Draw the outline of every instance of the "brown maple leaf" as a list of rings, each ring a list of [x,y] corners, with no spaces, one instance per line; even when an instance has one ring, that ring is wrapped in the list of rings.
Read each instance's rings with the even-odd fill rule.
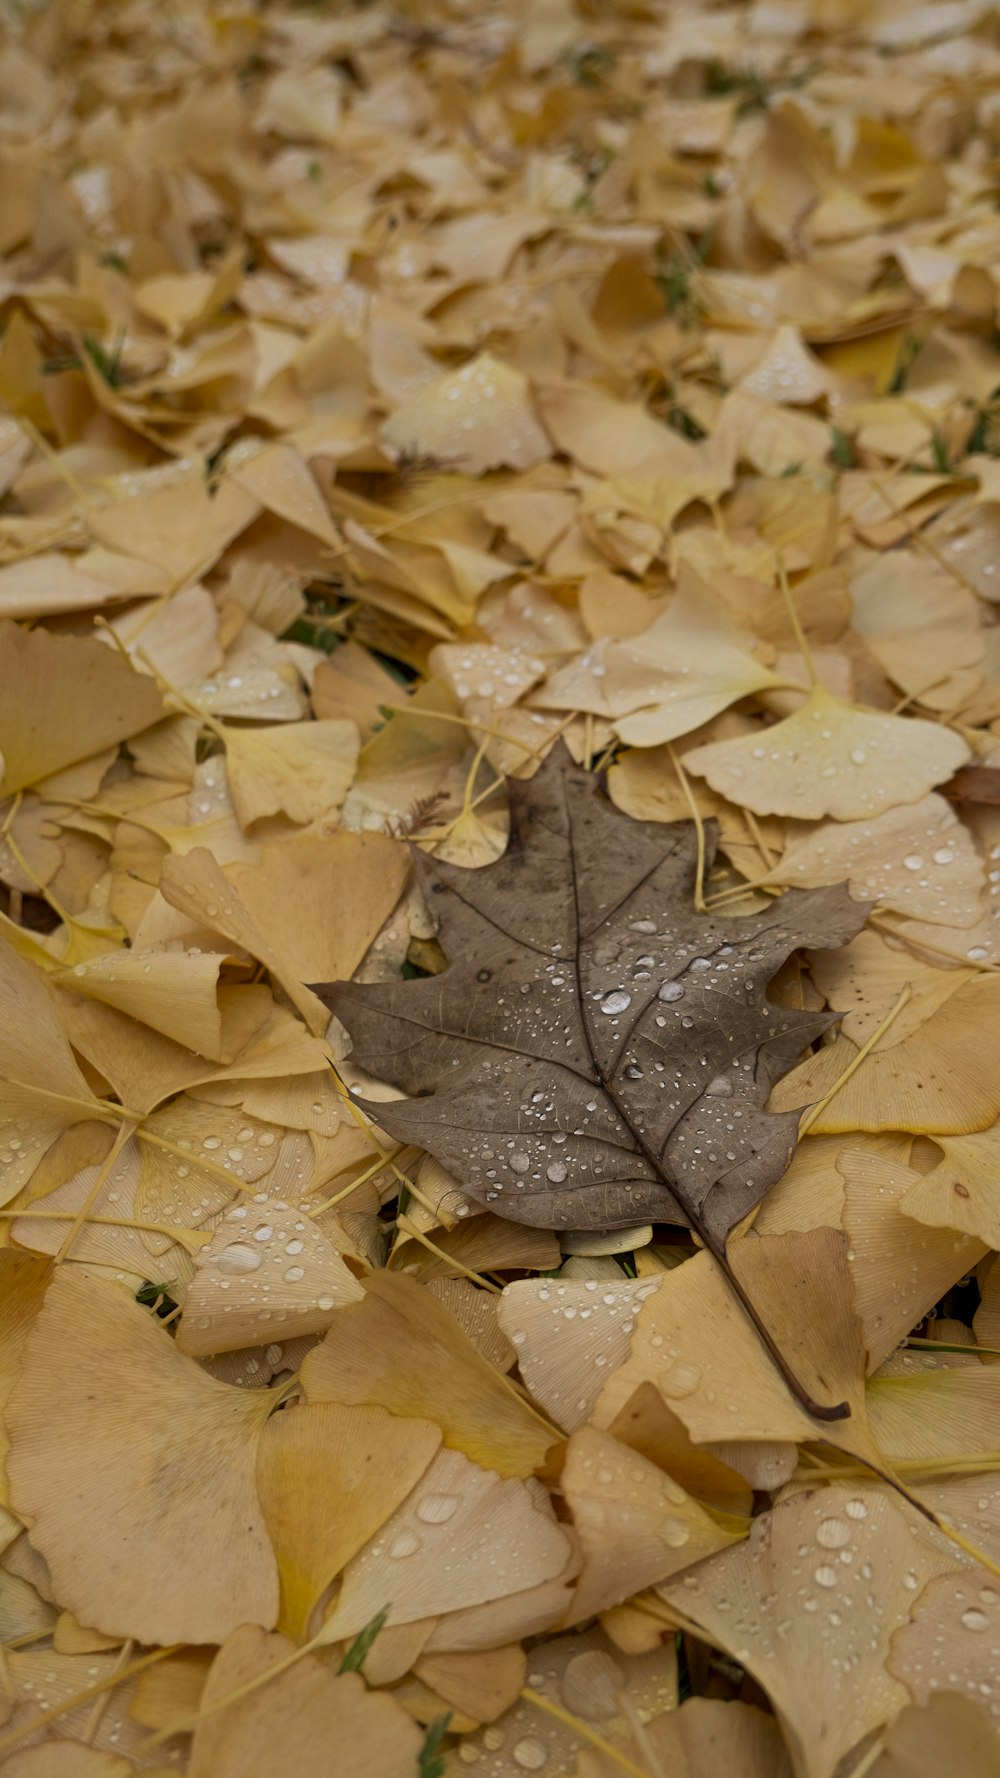
[[[560,748],[530,782],[510,780],[511,838],[501,860],[473,872],[416,855],[422,887],[439,916],[448,969],[428,980],[374,984],[332,983],[314,989],[348,1029],[359,1065],[412,1097],[369,1109],[397,1140],[422,1145],[462,1182],[463,1190],[502,1216],[548,1228],[612,1228],[650,1221],[686,1223],[719,1260],[790,1384],[802,1393],[728,1269],[726,1236],[785,1170],[793,1152],[800,1113],[770,1114],[764,1109],[772,1087],[838,1014],[781,1007],[766,999],[766,985],[794,949],[840,947],[860,930],[868,910],[841,885],[786,893],[750,917],[714,917],[693,907],[698,841],[693,822],[639,822],[622,815],[602,794],[596,776],[578,769]]]

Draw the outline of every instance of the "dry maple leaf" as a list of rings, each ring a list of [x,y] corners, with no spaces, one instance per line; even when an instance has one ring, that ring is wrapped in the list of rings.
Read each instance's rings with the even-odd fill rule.
[[[424,1145],[477,1198],[515,1220],[542,1226],[608,1228],[655,1220],[688,1223],[727,1271],[726,1236],[785,1169],[794,1146],[797,1118],[766,1113],[769,1091],[836,1014],[781,1008],[766,1000],[765,986],[796,947],[840,947],[860,929],[867,910],[840,885],[782,896],[757,915],[736,919],[700,914],[693,905],[698,839],[692,823],[635,822],[623,817],[599,792],[597,777],[575,768],[560,748],[529,783],[510,780],[511,840],[502,860],[476,873],[419,859],[423,887],[441,913],[442,943],[451,960],[444,974],[418,982],[319,985],[316,990],[349,1029],[358,1063],[414,1097],[378,1106],[378,1121],[398,1140]]]

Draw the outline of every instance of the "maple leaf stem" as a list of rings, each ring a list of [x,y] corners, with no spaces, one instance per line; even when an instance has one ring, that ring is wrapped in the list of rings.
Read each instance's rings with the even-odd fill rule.
[[[850,1417],[850,1407],[846,1401],[829,1406],[816,1402],[794,1372],[732,1268],[728,1258],[726,1241],[715,1236],[706,1226],[692,1203],[665,1173],[656,1156],[634,1125],[613,1083],[601,1069],[596,1055],[591,1047],[594,1064],[604,1088],[647,1163],[663,1183],[683,1211],[691,1229],[718,1264],[732,1293],[750,1322],[788,1388],[810,1416],[823,1422],[831,1422]]]
[[[834,1422],[850,1417],[850,1407],[846,1401],[831,1405],[820,1404],[810,1394],[798,1378],[732,1269],[726,1251],[726,1245],[713,1239],[704,1228],[691,1218],[689,1208],[685,1205],[685,1211],[689,1218],[693,1230],[702,1240],[722,1270],[729,1287],[757,1334],[776,1368],[791,1392],[810,1416],[823,1422]]]

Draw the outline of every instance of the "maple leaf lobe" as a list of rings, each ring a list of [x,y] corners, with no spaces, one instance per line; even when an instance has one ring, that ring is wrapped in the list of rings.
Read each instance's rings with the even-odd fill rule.
[[[721,1250],[728,1232],[785,1170],[794,1148],[800,1112],[770,1114],[764,1109],[772,1087],[838,1014],[780,1007],[766,999],[766,985],[795,948],[837,948],[858,933],[869,910],[841,885],[786,893],[758,913],[738,918],[697,913],[693,899],[698,847],[694,822],[640,822],[621,814],[561,747],[529,782],[510,780],[511,838],[502,858],[474,872],[417,855],[418,876],[439,919],[448,968],[440,975],[413,982],[318,984],[314,990],[349,1030],[357,1063],[411,1097],[366,1108],[394,1138],[425,1147],[461,1182],[464,1192],[502,1216],[544,1227],[610,1228],[651,1221],[686,1222]],[[717,842],[706,828],[709,864]]]

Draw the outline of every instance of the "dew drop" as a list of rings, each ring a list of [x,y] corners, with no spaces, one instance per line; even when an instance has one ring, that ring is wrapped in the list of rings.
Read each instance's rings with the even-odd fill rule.
[[[727,1076],[721,1075],[713,1078],[705,1089],[706,1095],[717,1097],[727,1097],[732,1095],[733,1091],[732,1080]]]
[[[387,1551],[391,1558],[405,1558],[415,1553],[421,1547],[421,1539],[415,1532],[409,1529],[404,1529],[398,1533]]]
[[[823,1565],[815,1570],[813,1578],[816,1584],[825,1588],[831,1588],[835,1586],[838,1578],[836,1572],[831,1566]]]
[[[248,1246],[240,1243],[235,1243],[227,1248],[218,1256],[216,1263],[218,1270],[226,1274],[241,1274],[256,1271],[261,1265],[261,1254]]]
[[[549,1750],[545,1743],[533,1736],[520,1740],[512,1750],[512,1759],[525,1771],[540,1771],[548,1761]]]
[[[816,1541],[826,1549],[837,1549],[841,1548],[850,1542],[851,1534],[850,1527],[842,1519],[831,1517],[822,1520],[816,1530]]]
[[[631,1004],[631,995],[621,990],[613,990],[604,996],[601,1003],[601,1012],[607,1015],[614,1015],[626,1011]]]
[[[435,1525],[442,1524],[451,1518],[459,1502],[458,1496],[449,1494],[428,1494],[419,1501],[416,1509],[418,1518],[425,1523]]]
[[[658,1000],[665,1002],[676,1002],[684,997],[684,987],[678,982],[667,982],[658,990]]]
[[[969,1608],[961,1614],[961,1624],[967,1629],[974,1632],[980,1632],[989,1628],[990,1620],[987,1614],[978,1608]]]

